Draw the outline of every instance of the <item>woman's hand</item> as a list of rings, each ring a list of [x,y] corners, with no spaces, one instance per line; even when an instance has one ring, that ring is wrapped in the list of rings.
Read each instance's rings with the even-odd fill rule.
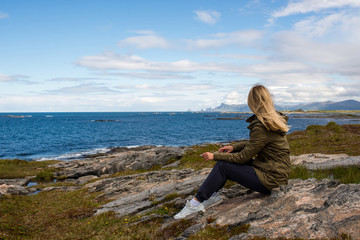
[[[206,152],[202,154],[202,158],[203,157],[205,161],[213,160],[214,158],[214,154],[209,152]]]
[[[229,146],[225,146],[219,149],[218,152],[230,153],[234,151],[234,147],[230,145]]]

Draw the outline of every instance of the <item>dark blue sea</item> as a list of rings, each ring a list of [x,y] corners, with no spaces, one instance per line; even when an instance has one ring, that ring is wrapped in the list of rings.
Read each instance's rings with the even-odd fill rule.
[[[65,160],[79,158],[84,155],[100,152],[105,152],[114,147],[148,145],[184,146],[206,143],[217,142],[228,142],[241,139],[247,139],[249,132],[245,120],[250,114],[236,114],[177,112],[172,113],[168,112],[155,113],[151,112],[125,112],[102,113],[88,112],[86,113],[0,113],[0,158],[5,159],[46,160],[50,159]],[[295,118],[290,115],[289,123],[292,131],[303,130],[311,124],[325,125],[332,120],[340,124],[359,123],[349,119],[315,118]]]

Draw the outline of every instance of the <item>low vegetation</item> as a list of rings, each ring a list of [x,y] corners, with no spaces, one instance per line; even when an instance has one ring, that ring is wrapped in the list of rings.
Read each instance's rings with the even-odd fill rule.
[[[187,151],[187,153],[181,158],[179,167],[182,168],[191,168],[195,170],[199,170],[205,168],[212,168],[215,162],[211,161],[206,161],[202,158],[201,154],[205,152],[214,152],[218,151],[221,146],[222,148],[222,145],[218,144],[207,144],[205,145],[196,145],[191,148],[191,150]]]
[[[360,124],[355,124],[339,125],[333,122],[329,122],[326,126],[314,125],[309,125],[305,131],[296,131],[289,134],[288,138],[292,155],[299,155],[309,153],[313,153],[336,154],[344,153],[353,156],[360,155]]]
[[[345,184],[354,183],[360,183],[360,167],[356,166],[344,167],[337,167],[329,169],[324,169],[310,170],[303,166],[299,165],[300,166],[293,166],[291,170],[290,177],[291,178],[299,178],[304,180],[310,178],[315,178],[319,180],[327,178],[334,179],[336,179]]]
[[[85,189],[71,192],[54,191],[50,192],[42,192],[38,194],[29,196],[11,196],[3,197],[0,202],[0,239],[140,239],[172,239],[176,237],[186,229],[195,223],[190,220],[183,220],[175,222],[164,229],[159,230],[165,218],[160,216],[164,215],[173,214],[165,205],[159,207],[157,213],[153,213],[148,216],[128,216],[117,218],[114,213],[110,212],[95,216],[93,214],[99,206],[106,203],[106,200],[98,197],[99,193],[88,193]],[[206,229],[191,237],[191,239],[227,239],[231,236],[247,230],[249,226],[242,226],[230,229],[223,227],[213,226]],[[139,221],[142,217],[145,221]]]
[[[54,164],[58,161],[30,161],[20,160],[14,159],[16,160],[11,160],[3,159],[5,160],[0,160],[0,179],[3,179],[8,178],[6,179],[15,178],[23,178],[29,176],[35,176],[39,174],[44,171],[44,168],[51,164]],[[55,169],[47,169],[47,171],[55,171]]]

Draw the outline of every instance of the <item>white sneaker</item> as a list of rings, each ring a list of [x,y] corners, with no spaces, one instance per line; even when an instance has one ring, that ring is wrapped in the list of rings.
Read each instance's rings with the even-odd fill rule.
[[[179,220],[177,219],[182,219],[191,214],[194,213],[201,211],[205,212],[204,206],[201,202],[198,206],[195,207],[191,206],[190,202],[188,201],[187,201],[185,206],[179,213],[174,216],[174,219]]]
[[[209,199],[202,202],[202,203],[204,206],[204,208],[207,208],[221,202],[222,201],[221,196],[218,191],[214,196],[210,197]]]

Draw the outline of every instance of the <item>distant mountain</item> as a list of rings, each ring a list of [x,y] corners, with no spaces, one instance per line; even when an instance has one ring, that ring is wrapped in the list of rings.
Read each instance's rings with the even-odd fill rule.
[[[214,108],[206,109],[206,111],[223,112],[250,112],[250,110],[247,104],[242,104],[238,105],[234,104],[227,104],[223,103],[219,106]]]
[[[355,100],[345,100],[347,101],[335,102],[330,101],[322,102],[316,102],[305,104],[301,104],[290,106],[283,106],[275,105],[276,110],[282,111],[285,110],[295,110],[299,109],[306,110],[360,110],[360,102],[359,102]],[[214,108],[209,108],[205,110],[208,112],[250,112],[250,110],[247,104],[238,104],[240,105],[232,104],[227,104],[223,103],[219,106]]]
[[[306,110],[360,110],[360,102],[359,102],[355,100],[345,100],[347,101],[335,102],[328,101],[326,102],[317,102],[306,104],[302,104],[291,107],[291,110],[299,109]]]

